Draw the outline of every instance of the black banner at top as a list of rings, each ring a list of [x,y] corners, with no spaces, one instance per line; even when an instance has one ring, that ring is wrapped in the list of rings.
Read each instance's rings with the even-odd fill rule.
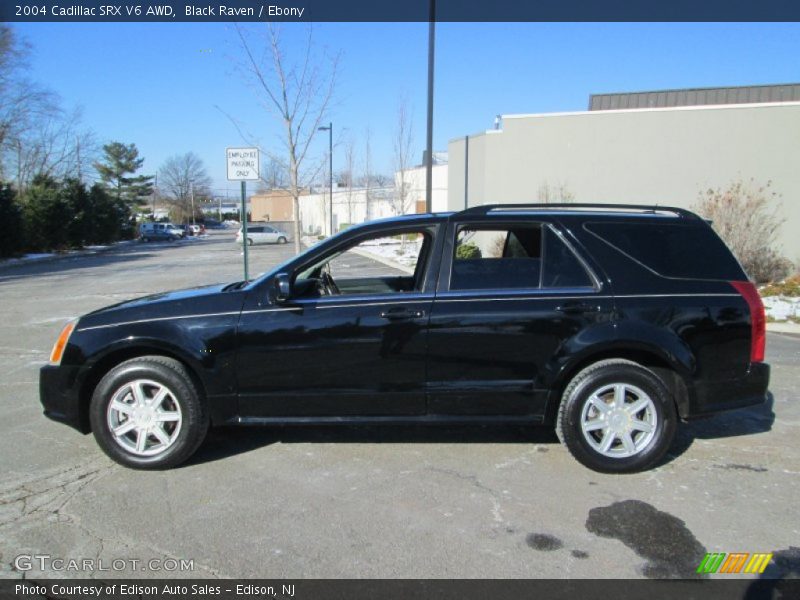
[[[695,21],[699,22],[772,21],[800,21],[800,1],[796,0],[1,0],[0,5],[0,20],[7,22],[179,22],[417,22],[429,21],[432,2],[436,21],[445,22],[493,21],[498,22],[545,22],[568,21],[598,22],[623,21]]]

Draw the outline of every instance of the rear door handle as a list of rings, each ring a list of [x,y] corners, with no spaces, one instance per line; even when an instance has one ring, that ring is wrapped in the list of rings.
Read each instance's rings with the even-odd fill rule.
[[[580,314],[596,312],[600,312],[601,308],[599,305],[585,302],[568,302],[560,306],[556,307],[557,311],[567,314]]]
[[[425,313],[423,310],[418,310],[402,308],[393,308],[380,312],[380,317],[390,320],[409,320],[424,317]]]

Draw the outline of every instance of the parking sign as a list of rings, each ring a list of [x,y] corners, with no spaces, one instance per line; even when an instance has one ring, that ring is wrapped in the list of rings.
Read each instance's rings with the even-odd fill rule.
[[[227,166],[227,179],[234,181],[254,181],[259,179],[259,167],[260,161],[258,148],[226,148]]]

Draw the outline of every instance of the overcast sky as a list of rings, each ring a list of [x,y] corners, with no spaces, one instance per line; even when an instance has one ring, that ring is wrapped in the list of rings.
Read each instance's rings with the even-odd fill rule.
[[[447,150],[447,140],[491,128],[495,115],[586,110],[590,93],[800,82],[800,23],[762,24],[555,24],[441,23],[437,25],[434,149]],[[154,173],[168,156],[193,151],[204,160],[217,192],[237,194],[238,184],[225,181],[225,147],[244,144],[240,134],[217,107],[232,115],[266,147],[278,150],[280,129],[273,116],[264,110],[236,66],[241,53],[232,25],[219,23],[131,24],[20,23],[12,25],[33,47],[31,76],[60,95],[66,107],[82,106],[85,124],[103,141],[135,142],[146,160],[145,171]],[[428,24],[424,23],[314,24],[314,41],[319,53],[341,53],[340,76],[331,115],[338,144],[353,138],[361,161],[366,128],[372,131],[373,161],[378,172],[392,172],[392,139],[400,96],[406,96],[413,114],[415,161],[420,162],[425,139]],[[306,25],[284,25],[283,34],[291,54],[305,38]],[[327,134],[321,134],[313,147],[320,158],[327,150]],[[341,152],[334,151],[334,170],[341,168]]]

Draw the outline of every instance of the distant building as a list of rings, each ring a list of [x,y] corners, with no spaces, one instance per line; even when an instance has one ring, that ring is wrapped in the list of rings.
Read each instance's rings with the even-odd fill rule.
[[[566,193],[576,202],[638,203],[693,207],[704,190],[728,186],[738,180],[751,180],[760,185],[772,182],[771,190],[780,195],[780,205],[785,221],[780,232],[780,252],[797,263],[800,257],[800,126],[800,84],[643,92],[631,94],[593,94],[588,112],[503,115],[496,128],[450,141],[446,206],[450,211],[487,203],[541,202],[544,190]],[[559,199],[548,193],[550,201]]]

